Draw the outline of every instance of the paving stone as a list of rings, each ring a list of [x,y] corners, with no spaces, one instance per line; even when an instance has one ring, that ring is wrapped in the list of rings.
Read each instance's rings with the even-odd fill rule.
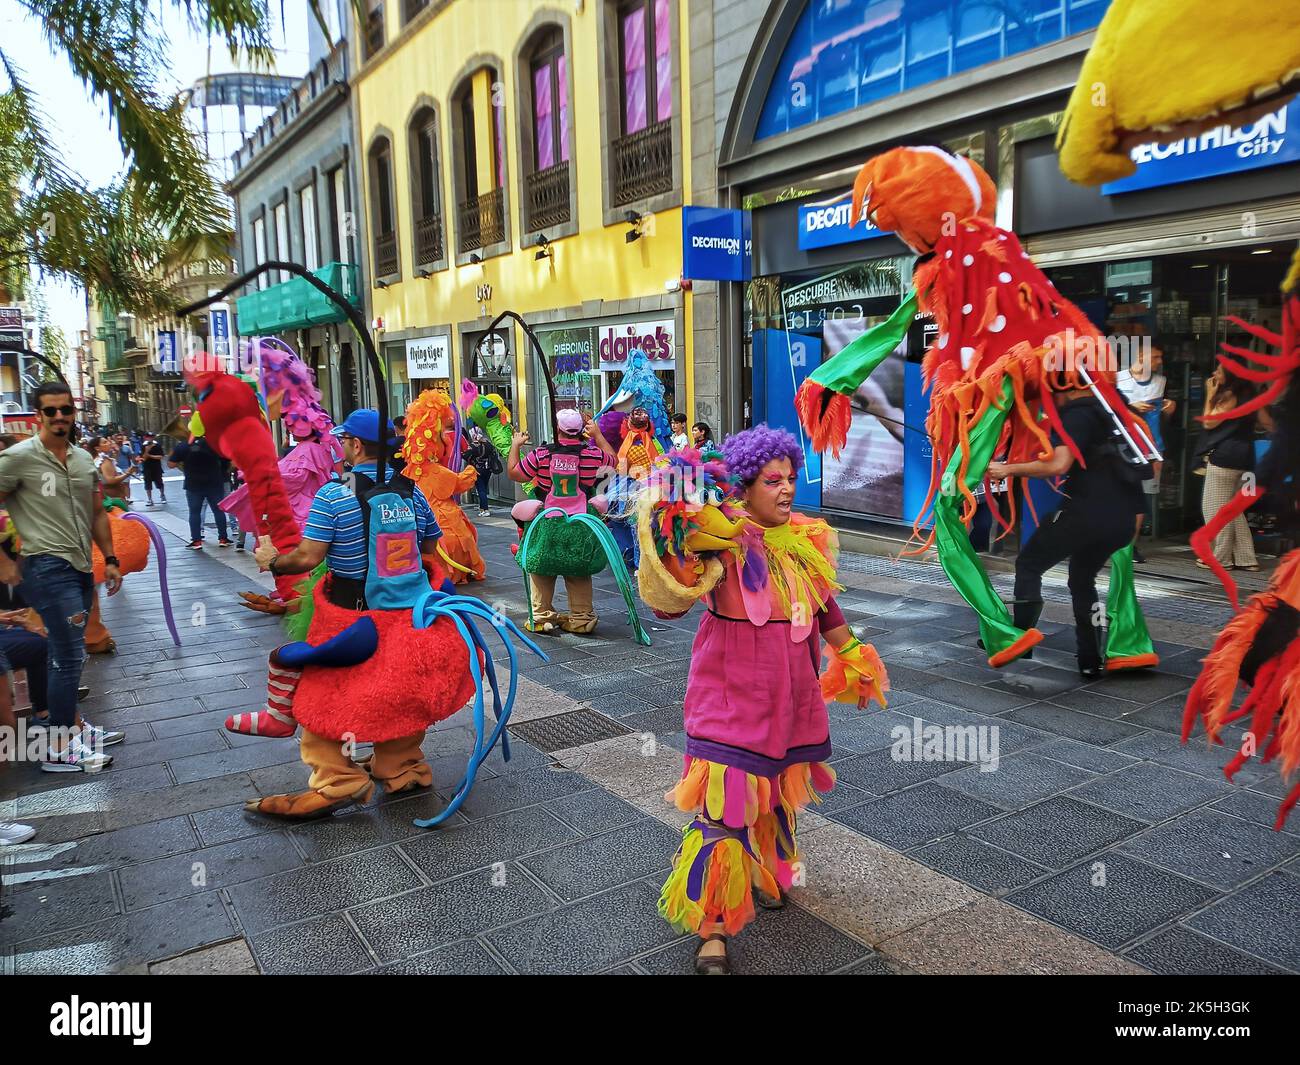
[[[646,819],[585,840],[554,848],[521,860],[520,863],[564,901],[569,901],[605,890],[616,885],[667,871],[671,866],[674,854],[681,843],[681,834],[655,820]]]
[[[840,971],[839,975],[904,975],[912,972],[904,966],[878,953],[873,952],[860,961]]]
[[[909,735],[915,728],[915,719],[919,717],[925,725],[942,725],[967,729],[971,727],[996,730],[1000,755],[1005,756],[1013,752],[1034,747],[1052,738],[1052,734],[1011,721],[1005,717],[978,713],[953,707],[928,699],[922,698],[898,709],[896,714],[909,729]]]
[[[371,968],[374,961],[345,919],[336,913],[305,922],[277,928],[253,938],[250,944],[262,973],[272,975],[343,975]]]
[[[848,937],[796,905],[787,905],[783,910],[764,913],[738,936],[728,941],[727,952],[733,973],[747,975],[822,975],[862,962],[871,954],[870,948]],[[637,964],[652,975],[693,974],[695,955],[700,943],[699,937],[691,936],[664,949],[638,959]]]
[[[477,783],[460,808],[468,817],[476,819],[505,811],[529,806],[585,790],[592,786],[590,781],[577,773],[562,769],[553,770],[545,768],[518,772]]]
[[[198,700],[207,711],[224,710],[228,712],[258,710],[265,703],[267,694],[266,678],[264,675],[258,684],[245,687],[232,687],[228,690],[211,692],[200,696]]]
[[[1019,697],[1022,703],[1044,699],[1054,699],[1059,695],[1073,691],[1080,686],[1081,680],[1077,673],[1072,674],[1060,669],[1047,668],[1030,673],[1023,673],[1006,677],[987,684],[990,688]]]
[[[835,768],[839,779],[878,795],[885,795],[905,787],[965,768],[969,763],[962,761],[904,761],[895,759],[892,749],[885,749],[854,756],[837,762]],[[911,752],[910,743],[907,749]]]
[[[946,776],[939,783],[971,797],[1008,809],[1015,809],[1063,791],[1094,778],[1095,774],[1057,762],[1038,757],[1032,753],[1019,753],[1002,759],[994,770],[985,773],[982,767],[974,766]]]
[[[223,735],[227,742],[238,742],[244,738],[233,733],[225,733],[224,724],[231,711],[225,710],[204,711],[198,706],[195,713],[179,717],[150,721],[148,725],[156,740],[160,740],[206,732]],[[260,739],[265,742],[265,738],[249,737],[249,739]]]
[[[584,836],[594,835],[639,820],[645,816],[641,811],[613,795],[600,789],[592,789],[546,803],[545,808]]]
[[[1117,743],[1112,749],[1118,752],[1153,762],[1219,782],[1224,782],[1223,767],[1233,757],[1234,749],[1228,746],[1210,746],[1203,737],[1194,737],[1183,745],[1176,736],[1155,732],[1148,732]],[[1252,766],[1240,771],[1247,779],[1255,774]],[[1242,784],[1244,778],[1239,774],[1237,781]]]
[[[1230,785],[1151,763],[1139,763],[1103,777],[1070,791],[1071,797],[1135,818],[1154,823],[1201,805],[1224,794]]]
[[[31,889],[11,893],[6,890],[0,923],[0,943],[7,944],[38,937],[55,935],[65,930],[93,923],[115,916],[120,912],[113,891],[111,872],[84,871],[77,875],[46,881]]]
[[[852,718],[831,718],[831,735],[833,751],[837,754],[863,753],[890,747],[894,742],[893,730],[900,727],[909,728],[913,726],[912,718],[889,710],[869,709],[855,712]]]
[[[302,866],[302,858],[283,832],[275,832],[193,851],[186,854],[132,865],[120,871],[119,878],[127,910],[131,911],[208,890],[221,888]]]
[[[123,770],[221,751],[228,749],[223,737],[218,732],[208,731],[145,742],[131,742],[130,738],[108,751],[114,759],[110,772],[119,772]]]
[[[502,870],[473,872],[461,877],[349,910],[359,930],[384,963],[431,949],[537,913],[555,904],[545,892],[515,864],[507,864]],[[555,941],[546,943],[546,950],[553,950]]]
[[[1001,813],[996,807],[959,794],[931,782],[858,805],[831,815],[831,819],[900,850],[908,850]]]
[[[291,740],[286,743],[264,740],[260,743],[244,745],[208,754],[178,759],[169,763],[170,768],[178,783],[183,783],[223,776],[268,766],[293,762],[301,769],[301,764],[296,747]]]
[[[579,974],[602,971],[679,937],[656,911],[659,888],[645,881],[622,886],[579,902],[553,908],[530,919],[487,934],[483,938],[519,972],[527,974]]]
[[[432,881],[439,881],[504,862],[513,861],[523,855],[578,839],[578,833],[542,807],[532,807],[478,820],[465,825],[425,832],[403,844],[402,850]]]
[[[1115,748],[1104,748],[1066,738],[1058,738],[1034,747],[1033,752],[1036,756],[1050,759],[1095,773],[1107,773],[1135,763],[1138,759],[1117,752]]]
[[[259,797],[247,774],[234,774],[178,785],[166,790],[133,796],[127,801],[112,803],[104,813],[105,827],[109,829],[149,823],[162,818],[216,808]]]
[[[1006,719],[1061,736],[1100,746],[1108,746],[1122,739],[1139,734],[1142,730],[1135,726],[1040,702],[1014,711],[1005,715]]]
[[[1279,806],[1278,798],[1235,787],[1226,797],[1212,804],[1209,808],[1231,814],[1253,823],[1273,829],[1276,822]],[[1290,817],[1279,831],[1300,836],[1300,817]]]
[[[1127,841],[1121,848],[1125,853],[1227,891],[1300,853],[1300,839],[1211,810],[1200,809],[1183,815]]]
[[[209,846],[225,843],[270,831],[277,830],[283,826],[274,820],[247,811],[241,803],[213,809],[198,811],[191,815],[200,837],[202,845]]]
[[[1047,870],[1003,851],[962,835],[958,834],[914,851],[911,856],[928,866],[995,896],[1000,896],[1045,874]]]
[[[1300,895],[1295,878],[1282,873],[1274,872],[1211,906],[1186,922],[1191,927],[1243,952],[1263,959],[1293,972],[1300,972],[1300,938],[1295,934],[1300,925]]]
[[[1093,862],[1085,862],[1044,881],[1012,893],[1006,901],[1115,950],[1141,934],[1188,913],[1210,900],[1217,893],[1205,886],[1112,852]],[[1099,864],[1104,866],[1104,883],[1100,875]]]
[[[1057,706],[1112,720],[1123,720],[1129,723],[1147,726],[1148,722],[1135,718],[1141,709],[1140,705],[1127,700],[1112,697],[1090,688],[1084,689],[1078,688],[1060,692],[1048,697],[1048,701]]]
[[[383,966],[370,972],[374,975],[455,975],[460,976],[503,975],[505,971],[486,949],[475,940],[465,940],[434,951]]]
[[[966,683],[962,681],[938,678],[931,676],[929,680],[915,685],[905,685],[909,690],[928,698],[985,714],[999,714],[1023,705],[1030,700],[1021,695],[1000,691],[984,685]]]
[[[1079,801],[1069,796],[1057,796],[1023,810],[1015,812],[970,830],[968,834],[1048,868],[1059,869],[1073,861],[1134,834],[1145,827],[1143,823]]]
[[[259,970],[245,940],[240,939],[199,948],[172,959],[149,964],[148,971],[150,975],[169,976],[198,975],[202,976],[223,975],[258,975]]]
[[[422,882],[392,847],[311,865],[233,887],[228,893],[246,931],[253,936],[271,928],[353,906],[417,887]]]
[[[198,841],[186,817],[174,817],[150,824],[90,835],[78,840],[45,845],[41,833],[28,846],[0,851],[0,864],[4,865],[5,886],[7,890],[28,890],[39,886],[43,881],[65,875],[67,870],[106,870],[186,851],[195,847]]]
[[[836,784],[829,794],[823,796],[821,803],[816,806],[817,813],[824,817],[829,817],[832,813],[843,810],[878,796],[861,788],[848,784],[841,780],[837,780]]]
[[[94,975],[108,973],[143,973],[150,962],[176,957],[203,946],[232,938],[237,934],[216,892],[206,893],[95,924],[79,920],[66,931],[17,944],[14,961],[16,974]]]
[[[1130,670],[1111,674],[1085,687],[1083,691],[1095,691],[1110,697],[1124,699],[1139,704],[1146,705],[1179,693],[1184,693],[1192,686],[1189,678],[1148,670]]]
[[[1180,926],[1175,926],[1129,949],[1125,956],[1158,974],[1224,977],[1258,975],[1285,975],[1282,970]]]

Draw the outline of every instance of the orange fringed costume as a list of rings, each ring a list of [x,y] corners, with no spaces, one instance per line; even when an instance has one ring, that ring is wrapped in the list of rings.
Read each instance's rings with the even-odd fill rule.
[[[454,497],[473,488],[477,480],[477,471],[471,465],[457,474],[446,466],[450,445],[448,434],[454,430],[450,397],[436,388],[421,393],[407,408],[406,441],[402,453],[406,466],[406,476],[419,487],[430,504],[442,533],[440,548],[452,565],[448,567],[456,584],[485,579],[486,564],[477,546],[477,530],[468,520]]]

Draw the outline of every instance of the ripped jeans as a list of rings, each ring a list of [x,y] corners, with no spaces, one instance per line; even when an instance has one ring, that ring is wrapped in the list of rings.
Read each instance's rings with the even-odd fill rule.
[[[47,699],[51,726],[71,727],[75,723],[78,689],[85,656],[85,629],[94,594],[93,576],[76,569],[66,561],[53,555],[40,555],[22,559],[22,593],[27,602],[40,616],[48,635],[48,674]]]

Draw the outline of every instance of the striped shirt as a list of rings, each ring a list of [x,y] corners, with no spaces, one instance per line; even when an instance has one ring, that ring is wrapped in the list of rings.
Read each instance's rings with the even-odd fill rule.
[[[342,577],[361,579],[365,577],[368,569],[367,536],[360,503],[348,485],[339,480],[333,480],[320,488],[313,499],[304,529],[304,538],[329,544],[326,559],[328,569]],[[412,494],[419,543],[440,537],[441,531],[425,496],[416,486]],[[355,466],[354,472],[375,478],[376,466],[374,461]]]
[[[550,468],[553,445],[544,444],[537,447],[519,460],[519,469],[528,479],[536,482],[540,496],[544,496],[551,491],[552,483]],[[610,466],[606,455],[595,443],[589,442],[582,448],[579,458],[579,483],[583,491],[589,493],[595,486],[602,470]]]

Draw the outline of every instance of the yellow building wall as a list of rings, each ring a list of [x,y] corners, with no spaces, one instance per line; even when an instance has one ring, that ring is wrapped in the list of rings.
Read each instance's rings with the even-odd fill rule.
[[[385,333],[420,327],[452,327],[453,396],[458,389],[463,361],[456,325],[476,319],[485,327],[494,315],[508,308],[526,317],[532,312],[578,306],[590,300],[622,300],[665,294],[665,283],[680,276],[683,262],[680,208],[659,212],[643,226],[646,236],[628,245],[626,223],[604,226],[598,39],[601,0],[589,0],[577,14],[572,4],[523,0],[458,0],[381,60],[358,73],[353,88],[358,121],[360,163],[380,127],[391,131],[402,281],[368,293],[373,316],[384,319]],[[521,249],[519,126],[513,58],[525,29],[539,9],[568,15],[572,33],[570,121],[574,141],[571,173],[577,181],[578,234],[552,241],[553,257],[536,261],[535,233]],[[497,97],[505,101],[506,189],[513,252],[475,264],[455,266],[456,231],[450,113],[452,91],[470,56],[494,56],[501,85]],[[419,95],[430,95],[439,105],[442,207],[449,268],[423,279],[414,277],[410,152],[406,126]],[[677,69],[683,190],[690,187],[690,116],[687,0],[677,0],[678,42]],[[684,375],[687,416],[693,411],[693,363],[690,292],[684,292],[685,311],[677,373]],[[531,387],[524,337],[516,330],[513,342],[521,397]],[[491,151],[480,109],[476,131],[479,158],[490,166]],[[493,287],[489,317],[481,318],[475,288],[485,282]],[[364,208],[369,219],[371,168],[361,165]],[[397,35],[397,4],[388,5],[388,40]],[[526,429],[526,403],[520,402],[516,417]],[[480,189],[493,188],[493,182],[480,175]]]

